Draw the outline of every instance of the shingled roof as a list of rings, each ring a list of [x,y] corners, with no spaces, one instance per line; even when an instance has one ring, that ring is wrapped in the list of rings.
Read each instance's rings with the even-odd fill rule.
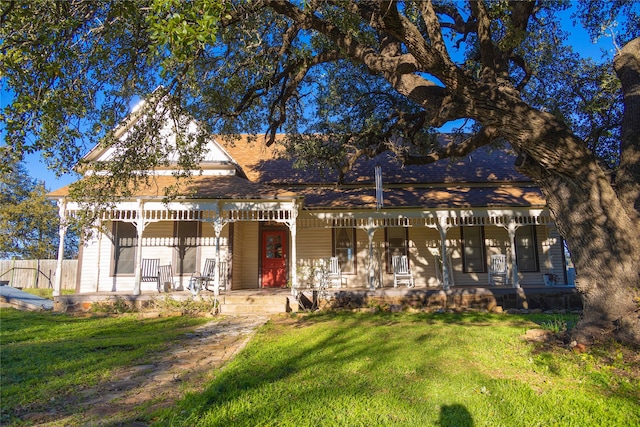
[[[294,159],[286,156],[281,145],[277,143],[268,148],[260,141],[251,142],[246,135],[230,144],[222,138],[216,138],[216,142],[223,147],[235,162],[238,173],[234,176],[195,176],[190,183],[180,183],[182,193],[188,198],[201,199],[288,199],[295,197],[304,197],[304,209],[372,209],[376,207],[374,170],[376,165],[381,165],[382,173],[384,208],[435,208],[537,206],[545,206],[545,200],[540,191],[529,178],[519,173],[514,167],[515,155],[509,148],[499,149],[485,147],[477,150],[464,158],[446,159],[427,165],[402,166],[390,153],[383,153],[372,159],[361,158],[345,176],[341,184],[337,185],[337,172],[330,170],[305,170],[294,168]],[[152,184],[137,191],[135,196],[152,198],[163,197],[165,188],[176,183],[174,176],[159,176],[152,179]],[[63,197],[69,194],[65,187],[48,194],[52,197]]]
[[[242,177],[230,175],[214,176],[195,176],[188,179],[179,179],[170,175],[163,175],[151,177],[148,185],[142,185],[134,192],[133,196],[149,199],[157,199],[165,197],[165,189],[174,186],[178,187],[178,193],[189,199],[230,199],[235,200],[258,199],[285,199],[289,200],[297,196],[293,193],[283,188],[251,182]],[[65,186],[49,193],[48,196],[53,198],[69,196],[69,187]]]
[[[360,158],[351,171],[345,175],[342,184],[346,185],[355,184],[374,183],[374,166],[381,165],[384,184],[394,184],[489,183],[532,183],[531,179],[519,173],[514,166],[516,155],[509,147],[501,149],[489,147],[482,147],[464,158],[444,159],[432,164],[404,166],[390,153],[383,153],[371,159]],[[232,143],[217,140],[234,159],[251,180],[265,184],[294,185],[305,184],[336,184],[338,177],[338,173],[330,169],[318,170],[301,170],[293,167],[294,158],[288,158],[281,146],[277,144],[267,147],[259,142],[249,140],[244,136]]]
[[[277,145],[266,147],[258,142],[250,142],[245,137],[231,144],[221,143],[250,179],[261,184],[286,189],[305,198],[304,206],[308,209],[375,209],[375,166],[380,165],[382,170],[384,203],[385,208],[416,208],[471,207],[544,206],[545,201],[540,191],[529,178],[519,173],[514,166],[516,156],[510,148],[500,149],[484,147],[463,158],[446,159],[427,165],[402,166],[390,153],[383,153],[372,159],[361,158],[345,176],[341,185],[337,185],[337,172],[330,170],[301,170],[293,167],[294,159],[286,156],[282,148]]]

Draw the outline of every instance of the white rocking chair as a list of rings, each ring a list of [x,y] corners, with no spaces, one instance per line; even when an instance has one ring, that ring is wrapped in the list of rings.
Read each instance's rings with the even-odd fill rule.
[[[207,258],[202,272],[201,274],[196,272],[192,274],[189,284],[189,289],[193,292],[191,293],[197,294],[201,291],[203,286],[206,290],[210,290],[208,289],[209,282],[215,282],[215,268],[216,260],[212,258]]]
[[[496,278],[500,278],[500,284],[508,284],[508,269],[506,255],[502,254],[495,254],[490,257],[489,273],[488,277],[489,285],[496,285]]]
[[[329,260],[329,269],[327,273],[327,277],[328,283],[334,287],[341,288],[342,284],[342,277],[340,265],[338,257],[331,257]]]
[[[412,272],[409,267],[408,259],[406,255],[397,255],[392,257],[393,270],[394,274],[394,287],[396,287],[403,282],[409,288],[414,287],[414,281]]]
[[[161,292],[161,286],[159,270],[160,264],[160,259],[142,259],[141,268],[141,282],[153,282],[157,284],[157,288],[158,292]]]

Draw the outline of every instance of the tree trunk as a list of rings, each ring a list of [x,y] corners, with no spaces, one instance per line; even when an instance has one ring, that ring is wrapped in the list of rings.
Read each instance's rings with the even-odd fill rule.
[[[578,277],[576,287],[581,294],[584,307],[583,314],[577,326],[572,332],[574,340],[584,343],[604,340],[612,336],[620,341],[640,346],[640,320],[638,316],[638,287],[640,282],[638,272],[640,264],[640,238],[637,233],[629,232],[634,227],[613,190],[604,177],[598,177],[591,174],[584,175],[584,179],[569,177],[546,170],[530,161],[523,169],[537,181],[545,195],[549,207],[560,232],[568,242]]]
[[[640,347],[640,235],[628,206],[618,195],[608,177],[584,142],[577,138],[566,125],[550,114],[532,108],[515,96],[498,88],[485,88],[483,93],[473,92],[469,98],[475,100],[472,104],[476,118],[484,125],[498,128],[503,136],[521,153],[524,160],[519,169],[534,180],[544,193],[552,216],[560,233],[568,243],[576,269],[577,277],[576,288],[581,293],[584,309],[580,321],[572,331],[573,339],[584,344],[614,338]],[[492,100],[491,104],[483,100]]]
[[[640,235],[640,117],[640,37],[624,46],[614,59],[614,67],[622,85],[624,108],[624,114],[621,132],[621,143],[620,147],[621,159],[616,176],[616,185],[620,196],[628,212],[635,220]]]

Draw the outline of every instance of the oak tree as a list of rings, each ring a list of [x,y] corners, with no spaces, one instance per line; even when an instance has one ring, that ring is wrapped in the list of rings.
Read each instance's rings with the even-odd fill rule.
[[[58,230],[59,219],[57,206],[45,196],[48,192],[43,183],[32,178],[28,174],[23,164],[11,164],[8,172],[0,175],[0,232],[0,258],[7,259],[11,258],[24,259],[57,259],[59,236]],[[77,256],[78,240],[77,235],[72,229],[66,237],[65,255],[68,259]]]
[[[3,112],[8,140],[0,155],[20,158],[24,153],[42,149],[53,166],[69,167],[86,146],[112,138],[111,129],[122,119],[135,95],[147,94],[163,84],[156,97],[169,92],[171,99],[215,133],[263,132],[267,145],[274,142],[275,133],[286,131],[288,147],[304,162],[313,158],[345,172],[357,158],[392,150],[404,164],[426,163],[453,156],[462,156],[481,146],[507,142],[519,153],[518,168],[540,185],[558,229],[569,245],[579,278],[577,287],[583,297],[584,313],[573,333],[576,340],[585,342],[611,337],[640,345],[639,297],[640,293],[640,129],[638,106],[640,83],[639,3],[622,0],[614,2],[583,0],[576,16],[596,37],[603,29],[613,31],[619,51],[612,62],[598,64],[580,57],[567,46],[560,16],[568,3],[551,1],[427,1],[259,0],[236,1],[216,0],[92,1],[71,0],[30,3],[3,1],[1,10],[2,72],[14,97]],[[126,181],[128,171],[144,168],[160,161],[156,153],[163,148],[152,123],[146,123],[114,166],[110,184]],[[445,125],[464,121],[458,139],[442,147],[432,135]],[[183,167],[197,162],[197,151],[184,150]]]

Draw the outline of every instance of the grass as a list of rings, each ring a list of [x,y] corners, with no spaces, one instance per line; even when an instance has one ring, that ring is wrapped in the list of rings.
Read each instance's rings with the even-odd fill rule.
[[[263,328],[241,355],[228,365],[204,392],[187,396],[172,410],[159,414],[156,425],[185,426],[261,425],[344,426],[402,425],[407,426],[591,426],[640,425],[640,383],[637,373],[639,360],[610,359],[609,354],[574,353],[568,350],[547,351],[520,339],[526,329],[538,326],[528,318],[482,314],[399,314],[324,314],[287,322],[272,323]],[[623,374],[629,363],[634,364],[635,372]]]
[[[80,318],[62,314],[18,311],[14,309],[0,309],[0,374],[1,381],[0,396],[2,404],[0,411],[0,425],[11,425],[18,422],[18,417],[22,414],[42,411],[68,403],[84,388],[109,379],[110,373],[118,368],[151,360],[157,352],[168,347],[174,341],[196,325],[204,323],[206,319],[184,317],[141,319],[133,316]]]
[[[608,344],[579,354],[567,349],[522,341],[524,331],[548,323],[548,327],[559,328],[576,320],[571,316],[560,318],[542,315],[514,316],[473,313],[457,314],[328,313],[275,319],[260,329],[245,349],[200,392],[187,394],[171,408],[143,415],[158,426],[358,426],[391,425],[414,426],[590,426],[640,425],[640,356],[626,348]],[[142,362],[203,320],[185,317],[141,320],[134,317],[75,318],[64,315],[21,312],[1,309],[0,320],[2,391],[2,425],[20,425],[15,415],[28,410],[45,410],[72,398],[81,388],[108,378],[111,369]]]
[[[22,291],[44,298],[53,299],[53,288],[23,288]],[[71,289],[61,289],[61,295],[68,295],[75,294],[75,290]]]

